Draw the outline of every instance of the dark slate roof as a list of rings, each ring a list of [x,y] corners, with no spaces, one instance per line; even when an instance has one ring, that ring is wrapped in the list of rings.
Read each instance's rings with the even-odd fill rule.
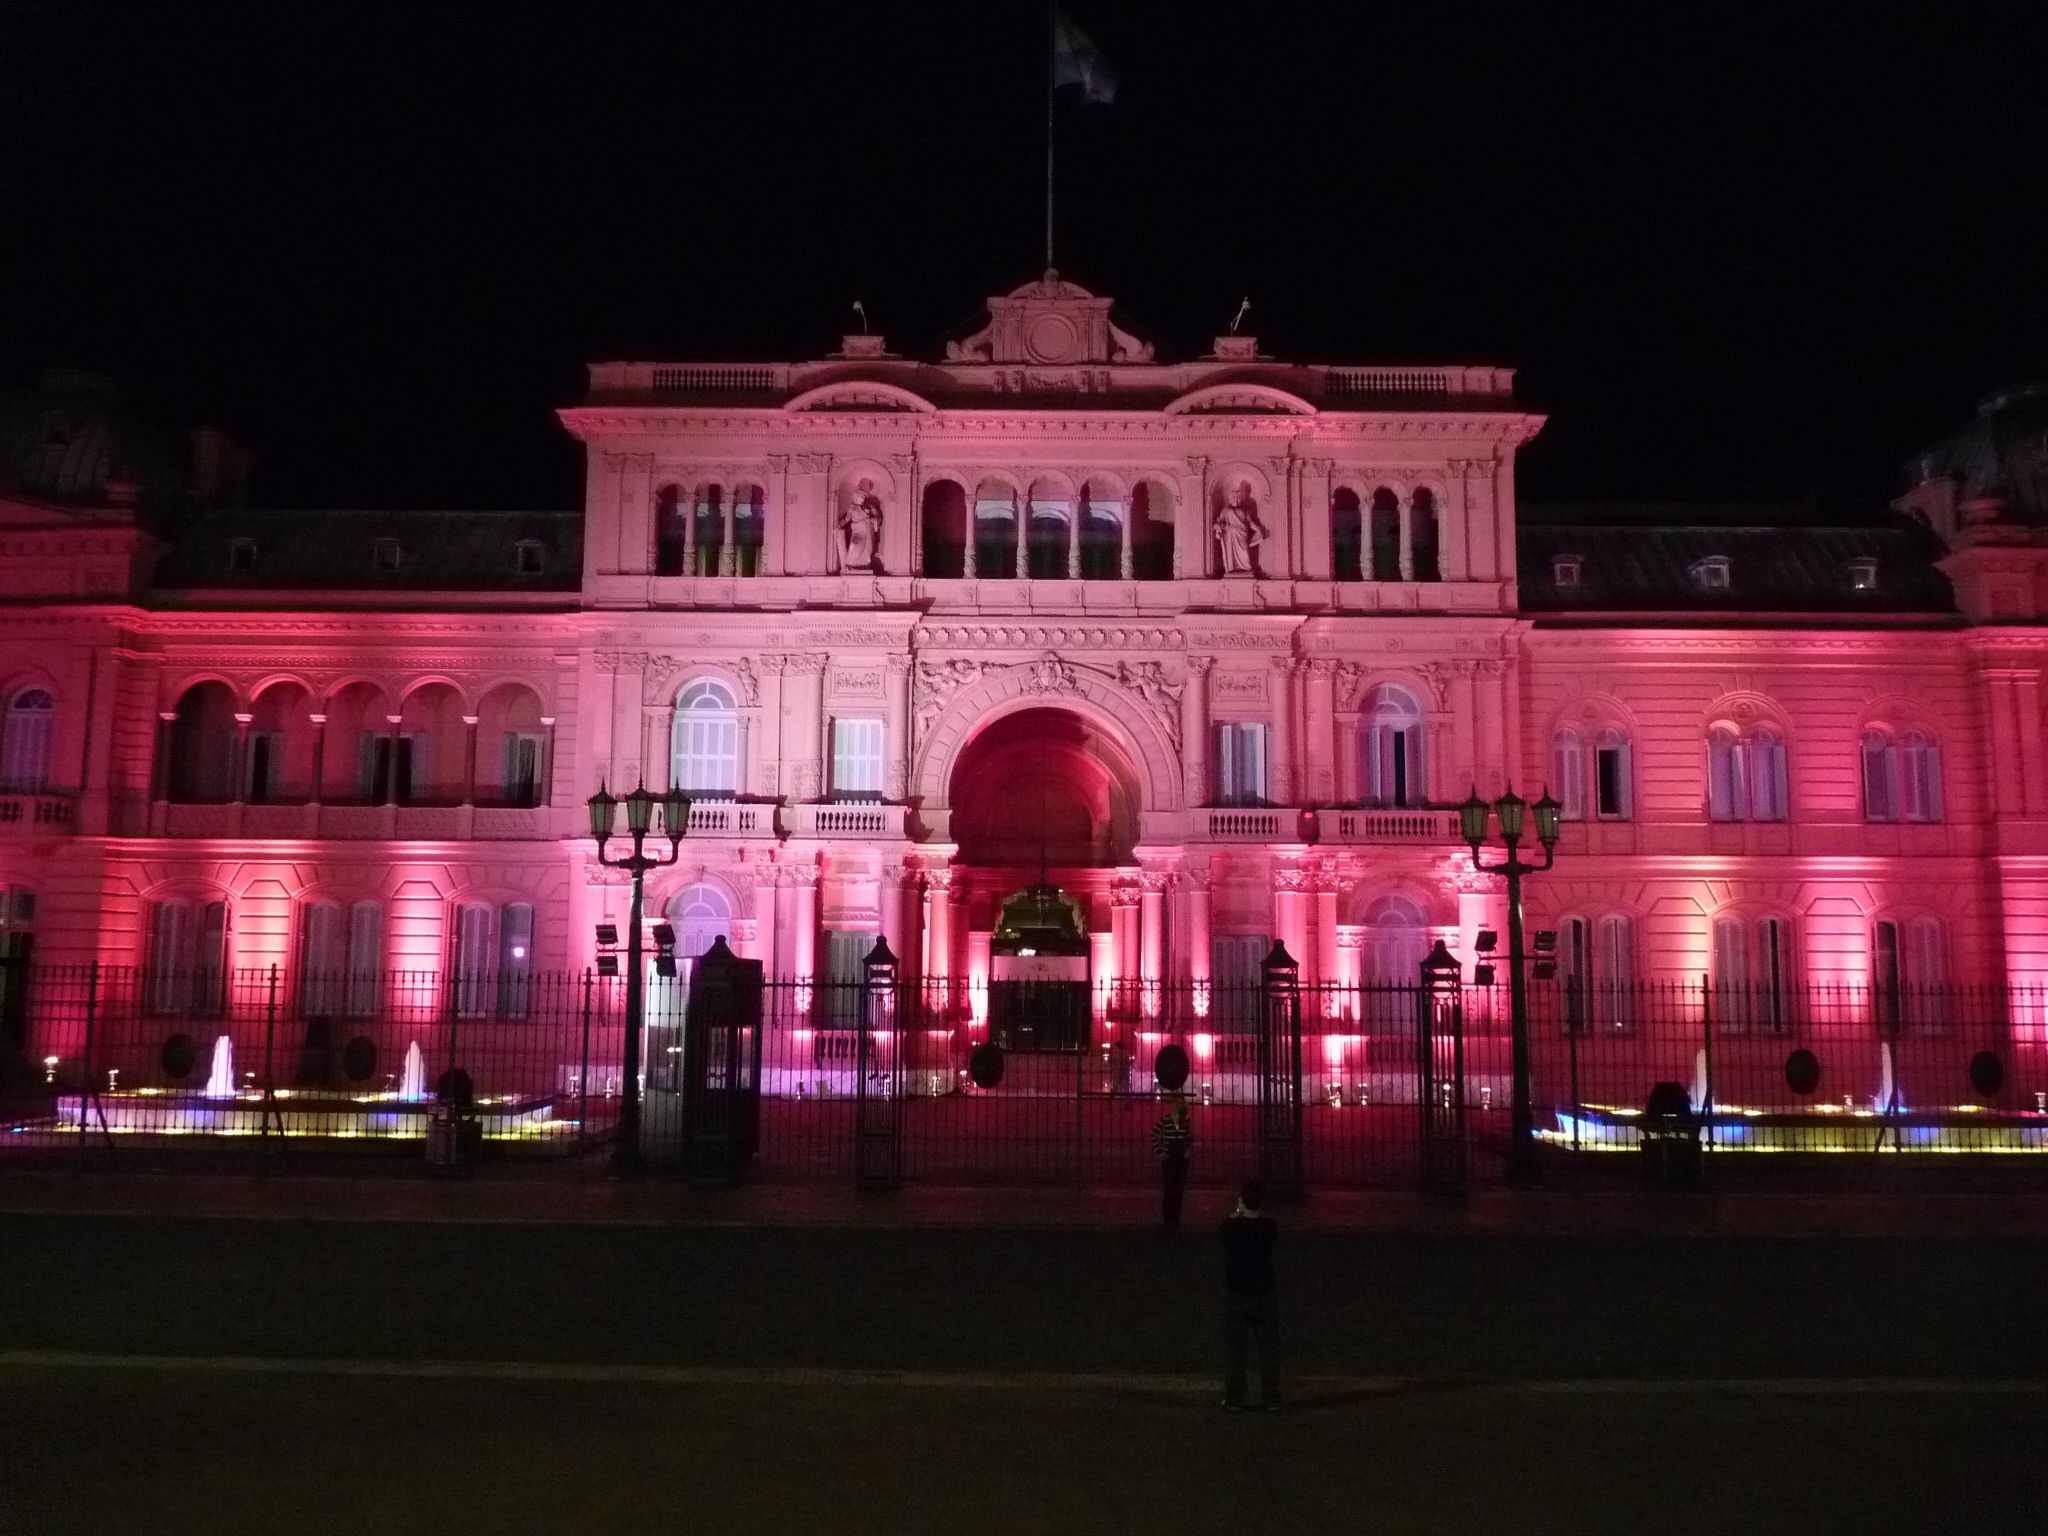
[[[1928,530],[1903,518],[1881,524],[1847,526],[1823,521],[1808,508],[1640,507],[1525,507],[1517,536],[1522,611],[1537,615],[1619,612],[1730,613],[1950,613],[1955,607],[1948,581],[1933,563],[1944,551]],[[1727,592],[1702,591],[1694,573],[1697,564],[1717,555],[1729,561],[1730,580]],[[1859,592],[1851,587],[1849,567],[1860,558],[1876,560],[1876,589]],[[1555,584],[1555,560],[1564,554],[1581,557],[1580,584],[1576,589]]]
[[[155,584],[158,589],[307,588],[372,592],[453,590],[566,592],[579,590],[581,579],[581,513],[574,511],[234,511],[211,511],[196,517],[159,562]],[[516,549],[528,539],[542,546],[542,568],[537,576],[519,573]],[[396,573],[378,569],[373,558],[377,540],[397,539],[401,559]],[[246,572],[233,569],[233,545],[240,538],[255,542],[254,567]]]
[[[1948,479],[1955,481],[1959,497],[1995,495],[2004,500],[2008,517],[2030,525],[2048,524],[2048,385],[2008,390],[1989,396],[1979,404],[1977,418],[1918,457],[1912,467],[1917,480]]]

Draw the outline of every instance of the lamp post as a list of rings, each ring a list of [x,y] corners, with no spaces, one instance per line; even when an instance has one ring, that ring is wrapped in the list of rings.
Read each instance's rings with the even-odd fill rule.
[[[631,880],[625,1010],[626,1016],[622,1095],[617,1132],[609,1164],[612,1176],[623,1178],[637,1176],[645,1168],[640,1139],[641,1111],[640,1069],[644,1016],[643,931],[643,886],[646,873],[677,863],[692,801],[675,787],[659,798],[642,785],[624,797],[612,797],[603,787],[587,801],[591,828],[601,866],[628,870]],[[613,832],[616,809],[621,803],[626,809],[626,830],[632,839],[632,854],[616,859],[606,856],[605,847]],[[662,830],[671,844],[667,859],[645,853],[645,842],[653,826],[656,804],[662,808]]]
[[[1529,1038],[1524,969],[1525,965],[1521,883],[1524,875],[1548,871],[1553,865],[1562,806],[1547,793],[1532,806],[1511,789],[1490,806],[1475,790],[1459,808],[1462,835],[1471,849],[1475,872],[1504,875],[1507,883],[1511,1030],[1511,1133],[1508,1178],[1512,1187],[1531,1188],[1537,1184]],[[1526,862],[1517,855],[1528,812],[1533,809],[1543,863]],[[1480,859],[1490,820],[1497,817],[1506,856],[1491,866]]]

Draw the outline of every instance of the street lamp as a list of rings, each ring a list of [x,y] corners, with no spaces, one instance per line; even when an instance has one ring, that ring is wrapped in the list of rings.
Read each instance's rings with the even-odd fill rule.
[[[689,797],[677,787],[658,797],[642,785],[624,797],[613,797],[602,787],[587,803],[599,864],[631,873],[623,1083],[617,1135],[609,1162],[613,1177],[633,1177],[645,1169],[640,1139],[641,1102],[640,1073],[644,1013],[643,936],[643,885],[645,873],[677,863],[691,805]],[[615,859],[606,856],[605,847],[613,833],[617,808],[625,805],[627,831],[632,840],[632,854]],[[668,858],[647,854],[644,849],[658,803],[661,808],[662,830],[671,844]]]
[[[1505,875],[1507,886],[1512,1069],[1509,1183],[1517,1188],[1533,1188],[1538,1181],[1535,1155],[1530,1053],[1524,970],[1525,963],[1521,884],[1524,875],[1547,871],[1553,864],[1562,806],[1547,792],[1532,806],[1510,789],[1490,806],[1475,790],[1459,808],[1460,830],[1472,853],[1475,872]],[[1544,855],[1541,865],[1521,860],[1517,852],[1529,810],[1534,812],[1536,836]],[[1498,818],[1505,858],[1490,866],[1480,859],[1490,819]]]

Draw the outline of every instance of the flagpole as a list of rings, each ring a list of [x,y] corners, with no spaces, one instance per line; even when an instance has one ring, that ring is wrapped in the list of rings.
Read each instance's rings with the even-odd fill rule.
[[[1048,44],[1046,78],[1046,189],[1044,242],[1046,267],[1049,271],[1054,265],[1054,180],[1055,158],[1055,55],[1057,31],[1057,0],[1048,0]]]

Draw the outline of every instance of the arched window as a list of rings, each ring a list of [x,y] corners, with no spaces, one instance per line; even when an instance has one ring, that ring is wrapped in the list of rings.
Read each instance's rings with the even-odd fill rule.
[[[1947,974],[1947,940],[1940,919],[1924,915],[1905,922],[1885,917],[1873,923],[1871,980],[1874,1021],[1884,1030],[1895,1031],[1904,1024],[1937,1028],[1944,1020],[1941,991]]]
[[[1905,821],[1938,822],[1942,816],[1942,782],[1939,747],[1928,732],[1909,729],[1897,741],[1898,769],[1895,780],[1899,792],[1898,804]]]
[[[1604,819],[1627,819],[1632,813],[1632,795],[1631,755],[1628,737],[1618,728],[1610,727],[1600,732],[1594,745],[1591,784],[1594,814]]]
[[[1433,582],[1440,579],[1439,518],[1433,492],[1419,488],[1412,496],[1410,510],[1410,572],[1412,580]]]
[[[738,712],[735,699],[723,684],[711,679],[699,679],[686,685],[678,695],[672,729],[671,782],[697,798],[731,798],[739,788]]]
[[[926,484],[922,500],[922,571],[927,578],[956,579],[966,575],[967,509],[966,491],[957,481],[941,479]]]
[[[4,722],[0,722],[0,788],[20,792],[40,791],[48,785],[55,698],[47,691],[36,687],[19,690],[8,703]]]
[[[1583,741],[1574,728],[1568,726],[1559,729],[1553,738],[1550,789],[1562,806],[1561,817],[1567,821],[1584,819],[1586,778]]]
[[[1786,796],[1787,788],[1784,744],[1778,734],[1770,727],[1760,727],[1751,733],[1746,743],[1749,818],[1758,821],[1783,821],[1787,813]]]
[[[1174,532],[1170,495],[1158,485],[1141,481],[1132,491],[1127,508],[1130,525],[1133,576],[1139,580],[1168,580],[1173,578],[1174,556]]]
[[[720,573],[722,555],[725,545],[725,491],[718,484],[710,483],[699,487],[696,494],[691,529],[692,547],[687,560],[687,574],[698,576],[714,576]]]
[[[666,918],[676,932],[675,954],[680,958],[694,960],[709,950],[715,940],[723,935],[731,943],[732,913],[730,900],[718,886],[700,882],[683,887],[670,898],[665,909]]]
[[[765,540],[765,494],[761,487],[754,485],[738,485],[732,491],[732,553],[731,574],[743,577],[760,575],[761,554]]]
[[[1717,725],[1709,730],[1706,746],[1707,803],[1709,818],[1718,821],[1784,821],[1787,816],[1787,778],[1785,744],[1773,726],[1758,726],[1743,736],[1727,725]]]
[[[229,910],[225,901],[193,901],[181,898],[156,902],[150,912],[150,937],[146,963],[145,994],[152,1012],[216,1017],[224,1011],[226,1000],[226,950]]]
[[[1042,495],[1036,489],[1029,504],[1027,573],[1034,579],[1058,579],[1070,575],[1069,542],[1073,505],[1064,496]]]
[[[1007,486],[994,482],[986,482],[977,489],[974,506],[974,574],[982,578],[1009,579],[1018,575],[1018,506],[1015,492]]]
[[[526,1018],[531,1006],[534,963],[534,909],[527,903],[510,903],[500,907],[472,901],[457,908],[454,952],[456,1008],[461,1017],[482,1017],[494,1013],[503,1019]]]
[[[1124,519],[1127,510],[1113,497],[1091,487],[1084,490],[1081,506],[1080,543],[1080,574],[1085,580],[1117,580],[1123,577]]]
[[[350,1017],[371,1017],[377,1012],[380,996],[383,934],[381,905],[374,901],[357,901],[345,908],[333,901],[321,900],[307,903],[301,914],[298,1001],[302,1015],[313,1017],[344,1013]]]
[[[356,901],[349,909],[346,1010],[351,1017],[371,1017],[378,1011],[382,978],[383,950],[383,911],[380,903],[373,901]]]
[[[1387,896],[1372,905],[1366,916],[1363,953],[1361,959],[1363,976],[1368,984],[1411,987],[1418,983],[1421,963],[1429,949],[1425,916],[1415,902],[1400,896]],[[1407,1032],[1413,1034],[1412,1018]]]
[[[1571,1033],[1592,1030],[1621,1033],[1631,1028],[1634,969],[1633,922],[1627,915],[1613,913],[1595,918],[1568,916],[1560,922],[1558,965],[1564,1028]]]
[[[669,484],[660,488],[656,494],[654,512],[655,558],[655,575],[676,576],[685,574],[685,553],[688,542],[687,522],[688,505],[685,493],[679,485]]]
[[[1392,490],[1383,488],[1373,492],[1370,508],[1369,531],[1371,563],[1371,579],[1378,581],[1394,581],[1402,579],[1401,554],[1401,521],[1398,497]]]
[[[1898,812],[1895,779],[1895,750],[1889,734],[1877,727],[1864,731],[1861,750],[1865,819],[1872,822],[1888,822],[1897,819]]]
[[[1332,551],[1334,580],[1355,581],[1363,579],[1364,535],[1363,509],[1357,491],[1341,486],[1332,494]]]
[[[1425,804],[1428,796],[1424,754],[1424,723],[1420,708],[1411,694],[1393,685],[1381,685],[1361,719],[1361,752],[1360,779],[1367,803],[1392,807],[1413,807]]]
[[[1794,930],[1790,919],[1770,914],[1750,923],[1732,915],[1718,918],[1712,927],[1714,988],[1713,1015],[1723,1028],[1731,1031],[1752,1027],[1773,1033],[1789,1032],[1796,1019]]]

